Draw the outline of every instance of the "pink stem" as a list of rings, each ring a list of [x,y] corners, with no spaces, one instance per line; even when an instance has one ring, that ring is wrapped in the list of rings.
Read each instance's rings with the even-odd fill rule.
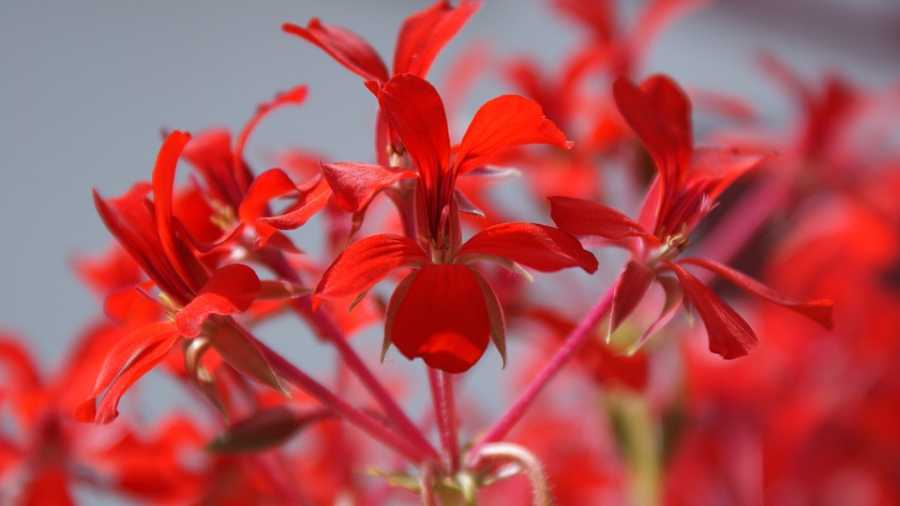
[[[556,353],[531,382],[520,396],[469,452],[469,458],[470,464],[479,453],[482,447],[486,444],[502,440],[520,420],[546,386],[571,359],[585,342],[604,316],[610,311],[614,289],[610,288],[569,334],[562,345]]]
[[[447,419],[447,423],[450,433],[450,440],[452,444],[450,449],[451,471],[456,472],[460,469],[461,465],[458,431],[458,420],[455,402],[454,387],[454,379],[451,374],[442,371],[439,375],[442,389],[442,397]]]
[[[356,426],[377,440],[401,454],[414,463],[420,463],[428,459],[419,448],[390,430],[374,417],[350,405],[288,361],[276,352],[247,332],[248,337],[263,353],[274,369],[279,375],[299,389],[318,400],[321,404]]]
[[[433,405],[434,412],[441,443],[444,450],[448,457],[452,454],[453,442],[450,428],[448,422],[447,414],[443,397],[443,393],[440,382],[439,373],[436,369],[428,367],[427,370],[428,379]]]
[[[292,301],[292,307],[297,313],[309,322],[320,337],[334,344],[348,368],[356,375],[382,408],[387,416],[400,432],[431,458],[439,461],[440,457],[437,451],[411,419],[405,413],[390,393],[365,364],[348,342],[342,331],[324,309],[313,310],[310,297],[306,296]],[[282,255],[272,257],[267,263],[278,275],[291,282],[299,282],[300,278],[296,271],[290,267]]]

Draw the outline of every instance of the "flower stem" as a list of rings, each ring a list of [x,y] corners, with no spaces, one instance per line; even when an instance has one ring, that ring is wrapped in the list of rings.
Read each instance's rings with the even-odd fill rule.
[[[315,398],[325,407],[333,411],[377,440],[396,451],[414,463],[420,463],[428,459],[427,455],[409,441],[400,437],[388,428],[377,419],[345,402],[332,392],[302,371],[276,352],[247,332],[247,335],[262,352],[270,363],[278,375],[286,380],[302,391]]]
[[[455,472],[459,469],[460,459],[456,428],[456,422],[455,407],[451,405],[453,401],[453,394],[451,380],[447,374],[429,367],[427,371],[437,425],[442,445],[448,457],[451,472]]]
[[[612,303],[614,283],[610,289],[603,295],[566,338],[564,342],[556,353],[531,382],[519,397],[501,417],[487,432],[474,447],[469,454],[469,461],[475,458],[486,444],[502,440],[508,433],[520,420],[546,386],[569,361],[586,341],[601,320],[610,310]]]
[[[390,393],[365,364],[348,342],[342,331],[323,308],[313,311],[309,295],[292,300],[292,308],[302,317],[309,322],[319,336],[334,345],[347,366],[357,377],[375,399],[398,430],[425,454],[430,458],[439,460],[439,453],[410,418],[405,413]],[[265,259],[267,264],[281,277],[292,282],[300,282],[299,275],[287,262],[283,255],[279,254]]]

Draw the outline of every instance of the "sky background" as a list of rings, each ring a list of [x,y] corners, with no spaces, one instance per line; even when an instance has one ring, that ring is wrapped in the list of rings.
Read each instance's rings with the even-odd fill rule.
[[[89,190],[95,186],[105,195],[118,195],[138,179],[149,179],[162,127],[196,130],[211,126],[241,127],[257,103],[290,86],[306,82],[311,94],[303,108],[279,112],[264,123],[252,140],[251,159],[271,148],[294,146],[312,149],[331,159],[370,160],[375,101],[359,80],[314,47],[279,31],[282,21],[304,23],[312,16],[353,29],[386,55],[391,55],[397,27],[406,14],[429,4],[425,1],[302,0],[254,2],[222,1],[46,1],[0,0],[0,161],[0,242],[0,326],[24,334],[43,366],[48,367],[60,360],[77,330],[97,313],[97,301],[77,283],[67,264],[73,254],[101,252],[111,239],[94,211]],[[686,86],[721,90],[746,98],[776,124],[789,114],[788,103],[752,63],[759,49],[771,49],[810,76],[828,69],[840,69],[856,82],[880,86],[900,78],[900,9],[896,0],[762,0],[752,2],[729,0],[685,18],[665,31],[645,67],[647,72],[668,72]],[[430,77],[440,84],[451,57],[473,39],[488,41],[495,55],[529,54],[549,65],[560,60],[579,35],[571,26],[551,16],[545,2],[537,0],[489,0],[438,60]],[[325,350],[309,344],[308,333],[295,325],[270,329],[271,333],[290,332],[285,349],[314,370],[323,366]],[[466,121],[481,101],[507,89],[496,81],[480,88],[461,114]],[[375,350],[381,338],[371,331],[358,344],[366,350]],[[316,251],[308,236],[299,235],[299,246]],[[500,394],[490,386],[480,394],[489,399]]]

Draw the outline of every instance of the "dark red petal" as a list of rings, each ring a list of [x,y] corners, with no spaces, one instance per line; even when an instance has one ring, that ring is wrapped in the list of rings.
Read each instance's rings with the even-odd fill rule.
[[[718,295],[678,264],[669,262],[665,265],[676,274],[688,299],[698,312],[707,330],[710,351],[720,355],[724,358],[731,359],[746,355],[751,348],[756,345],[758,339],[746,321],[721,299]]]
[[[663,276],[656,279],[664,291],[665,297],[665,301],[658,317],[650,326],[645,329],[641,336],[634,344],[629,347],[628,353],[632,354],[638,351],[655,333],[666,325],[672,319],[682,303],[683,299],[683,291],[677,279],[667,276]]]
[[[488,313],[491,329],[490,337],[501,357],[501,367],[505,369],[507,362],[506,331],[506,325],[505,314],[502,306],[496,293],[487,281],[479,274],[475,272],[476,277],[482,292]]]
[[[491,327],[488,312],[475,273],[466,266],[451,264],[426,264],[412,282],[395,315],[390,332],[393,344],[409,359],[421,358],[431,367],[454,373],[464,372],[477,362],[487,348]]]
[[[413,240],[397,235],[384,234],[367,237],[352,244],[342,252],[325,272],[316,289],[315,299],[325,298],[334,299],[354,296],[367,291],[395,269],[404,266],[412,266],[427,262],[428,258],[419,246]]]
[[[176,316],[176,323],[182,335],[188,337],[195,337],[200,335],[203,324],[210,315],[232,315],[247,310],[260,290],[260,282],[253,269],[241,264],[231,264],[217,270],[195,298],[186,306],[179,311]]]
[[[478,110],[468,128],[457,151],[458,155],[459,171],[464,172],[488,163],[511,148],[531,144],[547,144],[566,149],[572,147],[564,133],[549,119],[545,116],[540,104],[530,99],[515,95],[504,95],[488,101]]]
[[[649,236],[642,226],[618,211],[593,201],[566,197],[550,197],[552,219],[560,229],[577,236],[595,235],[612,240],[622,240],[626,238],[638,236],[643,237]]]
[[[540,271],[551,272],[570,267],[580,267],[587,272],[592,273],[597,269],[598,263],[595,257],[583,248],[578,240],[568,233],[556,228],[532,223],[504,223],[491,226],[472,237],[462,246],[457,255],[462,259],[466,257],[475,258],[484,256],[505,258]]]
[[[614,289],[609,329],[607,335],[607,339],[634,310],[643,298],[655,277],[655,271],[641,262],[630,260],[623,270]]]
[[[440,96],[433,86],[425,80],[410,74],[402,74],[392,78],[379,92],[379,101],[386,118],[392,129],[396,133],[415,162],[426,188],[432,190],[439,175],[448,169],[450,154],[450,143],[446,116]]]
[[[414,14],[407,18],[399,32],[393,67],[394,74],[410,73],[424,78],[438,53],[461,28],[480,6],[480,1],[464,0],[454,9],[447,0],[439,0],[430,7]]]
[[[228,426],[224,433],[207,445],[207,449],[216,452],[228,453],[237,452],[254,452],[277,446],[284,443],[300,430],[311,423],[325,419],[333,415],[324,409],[320,409],[304,413],[299,413],[286,406],[276,406],[262,409],[243,419]]]
[[[615,101],[619,111],[638,136],[655,161],[663,179],[666,191],[679,180],[681,172],[687,169],[693,143],[690,118],[691,105],[685,93],[668,77],[658,75],[647,79],[640,88],[626,78],[620,78],[614,83],[613,90]]]
[[[334,193],[334,200],[340,207],[349,212],[356,213],[365,209],[376,194],[387,187],[402,179],[415,177],[414,173],[407,171],[392,170],[379,165],[345,162],[322,163],[322,171],[324,176]]]
[[[833,329],[833,304],[832,300],[822,299],[807,301],[798,301],[783,296],[774,290],[750,277],[718,262],[712,260],[697,258],[684,258],[679,263],[699,266],[716,274],[742,289],[765,299],[771,302],[801,314],[815,321],[827,329]]]
[[[313,18],[308,23],[306,28],[290,23],[284,23],[282,27],[283,31],[296,35],[314,44],[330,55],[339,63],[352,72],[367,80],[388,81],[388,71],[383,61],[373,47],[357,35],[343,28],[322,23],[319,19]]]
[[[393,326],[393,322],[400,307],[407,294],[412,283],[418,274],[420,270],[413,270],[402,280],[396,286],[392,294],[385,311],[384,322],[384,336],[381,353],[381,361],[383,362],[386,355],[392,343],[391,333]]]

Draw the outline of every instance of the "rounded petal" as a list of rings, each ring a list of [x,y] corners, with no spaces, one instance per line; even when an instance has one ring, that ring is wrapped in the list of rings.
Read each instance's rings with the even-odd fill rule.
[[[395,269],[404,266],[413,266],[429,261],[424,252],[415,242],[403,236],[386,234],[367,237],[354,243],[343,251],[325,272],[317,287],[314,302],[321,298],[332,299],[355,296],[368,290]]]
[[[590,274],[597,270],[598,263],[594,255],[583,249],[579,241],[567,232],[548,226],[529,223],[504,223],[489,227],[469,239],[458,252],[458,257],[475,259],[483,256],[505,258],[540,271],[551,272],[570,267],[580,267]]]
[[[488,101],[478,110],[466,131],[458,150],[460,173],[473,169],[491,161],[511,148],[531,144],[546,144],[568,149],[572,145],[566,138],[565,134],[549,119],[545,115],[540,105],[531,99],[515,95],[504,95]]]
[[[408,359],[421,358],[430,366],[451,373],[464,372],[477,362],[483,354],[490,338],[491,324],[486,304],[476,274],[466,266],[450,264],[430,264],[423,267],[410,285],[394,316],[390,332],[392,342]]]

